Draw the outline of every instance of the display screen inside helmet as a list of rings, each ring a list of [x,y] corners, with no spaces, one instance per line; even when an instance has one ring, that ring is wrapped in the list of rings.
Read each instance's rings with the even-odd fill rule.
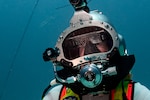
[[[112,48],[113,44],[113,41],[111,35],[104,29],[100,27],[92,26],[94,27],[87,27],[81,28],[72,32],[67,35],[62,45],[65,58],[71,60],[82,56],[91,54],[96,53],[103,53],[108,51]]]

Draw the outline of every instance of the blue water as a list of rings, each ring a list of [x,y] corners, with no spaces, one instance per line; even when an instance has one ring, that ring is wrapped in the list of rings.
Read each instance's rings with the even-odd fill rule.
[[[39,0],[39,1],[35,9],[34,8],[38,0],[0,0],[0,100],[40,100],[44,88],[49,84],[50,80],[54,78],[52,64],[44,62],[42,58],[42,54],[44,50],[48,47],[54,47],[56,40],[59,35],[65,28],[69,26],[69,22],[72,15],[74,11],[68,0]],[[150,74],[149,72],[150,68],[149,61],[150,63],[150,43],[149,39],[150,35],[150,5],[149,7],[150,1],[148,0],[138,0],[134,1],[128,0],[92,0],[89,4],[90,10],[95,10],[97,9],[103,12],[111,21],[117,30],[117,32],[123,35],[126,41],[127,46],[129,54],[135,54],[136,58],[136,62],[132,71],[133,75],[133,79],[140,82],[149,88],[150,88],[150,82],[149,78]],[[31,17],[32,12],[33,16]],[[31,21],[28,20],[31,18]]]

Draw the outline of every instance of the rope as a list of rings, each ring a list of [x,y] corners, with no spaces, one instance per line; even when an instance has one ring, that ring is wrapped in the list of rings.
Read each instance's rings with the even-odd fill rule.
[[[3,94],[4,96],[5,89],[7,89],[7,86],[12,72],[14,68],[15,61],[16,59],[22,44],[24,39],[25,35],[26,34],[29,27],[31,21],[36,8],[39,2],[39,0],[37,0],[34,5],[34,6],[30,15],[27,23],[24,29],[23,34],[20,40],[16,50],[14,54],[14,55],[13,59],[10,65],[9,71],[6,77],[6,80],[4,82],[5,86],[4,84],[2,92],[0,95],[0,100],[2,100]]]

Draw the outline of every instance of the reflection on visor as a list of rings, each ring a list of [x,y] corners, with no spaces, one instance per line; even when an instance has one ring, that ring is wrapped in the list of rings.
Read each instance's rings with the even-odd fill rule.
[[[87,28],[83,28],[70,33],[66,38],[63,43],[63,47],[64,55],[67,59],[71,60],[79,57],[82,56],[95,53],[105,52],[109,51],[112,47],[113,43],[113,41],[109,33],[103,29],[99,27],[85,27]]]

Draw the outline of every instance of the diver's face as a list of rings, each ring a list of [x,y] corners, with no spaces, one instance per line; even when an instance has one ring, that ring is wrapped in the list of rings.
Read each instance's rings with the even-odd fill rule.
[[[106,41],[104,41],[100,43],[95,44],[95,51],[98,50],[98,52],[107,52],[108,51],[108,47]],[[85,50],[87,49],[88,50],[88,48],[86,48],[86,46],[82,47],[79,48],[79,54],[80,54],[80,57],[83,56],[86,54]],[[94,47],[91,45],[91,47]],[[88,46],[87,46],[88,47]],[[90,51],[90,50],[89,51]]]
[[[106,42],[102,42],[104,43],[100,43],[96,45],[96,46],[100,52],[107,52],[108,51],[108,47]]]

